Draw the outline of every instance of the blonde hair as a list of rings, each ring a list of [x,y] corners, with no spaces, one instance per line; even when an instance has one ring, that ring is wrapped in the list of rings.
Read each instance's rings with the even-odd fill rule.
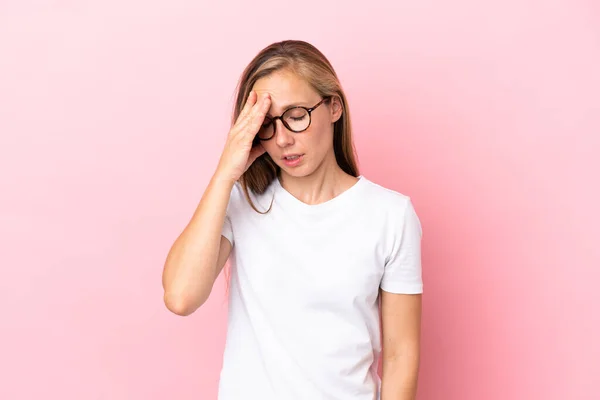
[[[237,93],[231,122],[233,126],[245,104],[250,92],[256,81],[277,71],[289,70],[305,81],[323,98],[331,98],[336,97],[340,100],[342,107],[342,115],[334,124],[333,146],[336,161],[342,170],[351,176],[358,177],[359,173],[353,140],[348,102],[336,73],[328,59],[314,46],[304,41],[296,40],[285,40],[268,45],[256,55],[243,71],[236,88]],[[240,177],[239,182],[251,207],[257,212],[262,213],[254,205],[249,195],[249,190],[256,194],[263,194],[271,183],[280,173],[280,169],[266,152],[254,161],[245,173]]]

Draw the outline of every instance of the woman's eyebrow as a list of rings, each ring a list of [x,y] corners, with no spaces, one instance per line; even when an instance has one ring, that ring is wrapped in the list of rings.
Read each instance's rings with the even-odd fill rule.
[[[286,110],[293,107],[301,106],[308,107],[307,102],[294,102],[296,103],[284,104],[281,108],[282,112],[286,112],[284,111]],[[272,116],[269,111],[266,115],[268,116]]]

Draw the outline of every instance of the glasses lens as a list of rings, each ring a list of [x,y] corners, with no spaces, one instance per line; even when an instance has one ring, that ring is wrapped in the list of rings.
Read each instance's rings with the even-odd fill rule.
[[[307,110],[303,108],[293,108],[286,111],[283,116],[283,119],[292,130],[297,132],[305,130],[309,125],[310,118]]]
[[[273,125],[270,118],[265,118],[257,134],[257,136],[261,139],[269,139],[273,134]]]

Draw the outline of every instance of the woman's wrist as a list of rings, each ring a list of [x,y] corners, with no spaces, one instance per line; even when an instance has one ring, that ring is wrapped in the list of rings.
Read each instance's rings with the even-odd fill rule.
[[[211,183],[219,185],[225,185],[233,187],[236,181],[236,179],[231,176],[231,174],[217,170],[213,175],[211,179]]]

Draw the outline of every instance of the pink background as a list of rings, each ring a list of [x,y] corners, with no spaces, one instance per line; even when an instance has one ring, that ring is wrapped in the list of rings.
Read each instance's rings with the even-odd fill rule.
[[[226,135],[235,84],[246,63],[265,45],[288,38],[308,40],[323,51],[337,70],[349,97],[362,173],[373,180],[411,196],[423,224],[424,302],[422,360],[418,400],[599,399],[600,354],[599,269],[600,6],[594,1],[569,0],[301,2],[246,1],[0,1],[0,238],[1,264],[0,399],[39,399],[84,400],[215,399],[225,331],[224,279],[221,275],[207,304],[187,319],[170,314],[162,304],[161,272],[168,249],[190,217],[216,165]]]

